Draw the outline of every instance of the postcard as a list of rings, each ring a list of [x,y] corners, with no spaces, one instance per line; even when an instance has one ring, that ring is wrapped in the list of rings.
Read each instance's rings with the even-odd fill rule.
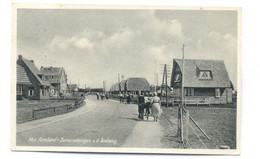
[[[221,154],[236,155],[240,154],[241,74],[241,8],[223,7],[185,7],[163,6],[67,5],[59,4],[55,5],[39,4],[13,4],[12,35],[12,109],[11,113],[12,119],[11,150],[18,151],[51,151],[74,152],[169,154]]]

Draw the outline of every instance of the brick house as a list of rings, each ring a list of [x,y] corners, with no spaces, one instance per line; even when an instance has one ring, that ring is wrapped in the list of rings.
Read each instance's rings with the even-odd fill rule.
[[[65,72],[65,69],[61,67],[44,67],[42,66],[40,70],[41,77],[43,81],[49,82],[51,84],[50,91],[50,96],[53,97],[58,97],[61,95],[68,95],[69,93],[69,87],[67,83],[67,76]]]
[[[187,104],[201,103],[216,104],[224,104],[232,102],[232,90],[233,90],[231,82],[223,60],[200,60],[184,59],[184,96]],[[182,80],[182,59],[173,60],[173,66],[171,80],[171,87],[173,87],[173,96],[177,98],[181,98]]]
[[[40,72],[36,66],[35,65],[33,60],[28,60],[22,57],[22,55],[19,55],[17,61],[17,87],[16,91],[17,95],[17,99],[23,99],[23,98],[36,100],[45,99],[49,99],[49,91],[50,85],[47,81],[43,81],[40,77]]]

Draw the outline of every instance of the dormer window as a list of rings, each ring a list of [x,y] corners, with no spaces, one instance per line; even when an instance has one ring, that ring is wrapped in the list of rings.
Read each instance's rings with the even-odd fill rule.
[[[207,70],[201,70],[199,74],[199,79],[202,80],[212,80],[213,79],[211,71]]]
[[[174,82],[177,82],[175,83],[180,82],[181,76],[180,74],[176,74],[174,78]]]

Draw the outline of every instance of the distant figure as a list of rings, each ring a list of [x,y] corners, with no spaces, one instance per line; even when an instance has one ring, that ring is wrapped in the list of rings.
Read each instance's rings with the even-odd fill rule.
[[[108,99],[108,94],[106,92],[105,97],[107,101]]]
[[[131,100],[131,97],[129,93],[128,92],[126,99],[127,97],[127,104],[130,104]]]
[[[142,94],[138,96],[138,114],[139,112],[138,118],[141,120],[145,119],[144,118],[144,111],[145,103],[145,99],[143,94]]]
[[[119,98],[121,104],[123,100],[123,96],[121,92],[119,92]]]
[[[99,95],[98,91],[96,95],[97,95],[97,100],[99,100],[100,95]]]
[[[103,94],[105,93],[101,93],[101,100],[104,100],[105,95]]]
[[[151,99],[151,111],[153,118],[154,116],[154,121],[158,122],[157,121],[159,116],[160,116],[161,112],[161,103],[160,99],[157,95],[157,93],[154,93],[154,97],[152,98]]]

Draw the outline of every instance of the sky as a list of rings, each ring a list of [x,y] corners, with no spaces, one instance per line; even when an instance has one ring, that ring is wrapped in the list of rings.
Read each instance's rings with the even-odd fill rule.
[[[236,89],[237,85],[237,24],[237,11],[189,10],[145,10],[141,9],[137,10],[103,9],[18,9],[17,16],[17,53],[27,59],[33,59],[38,69],[42,66],[47,67],[64,67],[68,77],[68,83],[80,84],[82,88],[86,86],[91,88],[102,87],[105,80],[108,88],[114,83],[118,82],[118,74],[124,75],[124,79],[131,77],[146,77],[150,84],[157,84],[155,73],[159,75],[158,81],[160,85],[162,78],[161,71],[162,64],[168,64],[171,72],[173,59],[177,59],[182,58],[182,45],[185,44],[185,59],[199,59],[224,60],[230,78]]]

